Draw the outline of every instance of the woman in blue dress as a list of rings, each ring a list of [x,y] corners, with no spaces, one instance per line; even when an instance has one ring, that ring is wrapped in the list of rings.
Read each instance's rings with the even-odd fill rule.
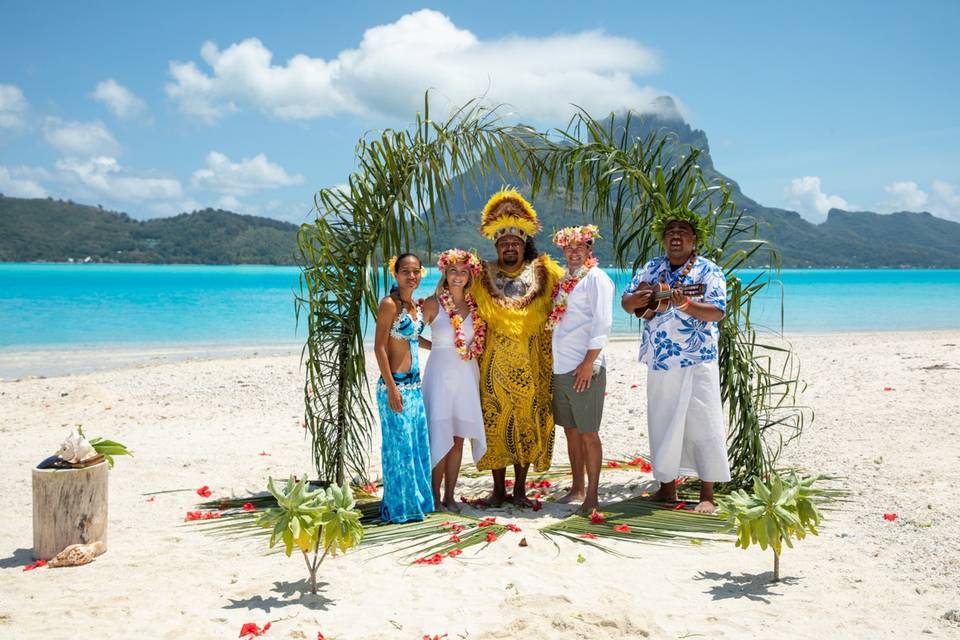
[[[418,344],[424,325],[421,308],[413,301],[413,293],[422,278],[422,263],[414,254],[402,254],[391,262],[391,271],[397,282],[397,289],[381,300],[377,314],[374,350],[381,374],[376,393],[381,424],[382,450],[383,496],[381,507],[381,521],[399,523],[423,519],[425,513],[433,511],[434,505],[431,487],[431,463],[428,432],[422,394],[418,352]]]

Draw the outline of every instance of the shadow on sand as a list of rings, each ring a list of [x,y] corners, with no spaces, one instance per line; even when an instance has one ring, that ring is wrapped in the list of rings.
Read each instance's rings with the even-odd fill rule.
[[[309,589],[309,581],[306,579],[294,582],[275,582],[272,591],[275,595],[265,598],[259,595],[239,600],[230,600],[230,604],[224,606],[225,609],[235,609],[262,610],[267,613],[274,609],[294,605],[299,605],[312,610],[326,611],[333,601],[320,594],[310,594]],[[322,591],[330,583],[318,582],[318,591]]]
[[[791,585],[799,583],[799,579],[794,577],[782,577],[779,582],[772,582],[773,572],[767,572],[753,575],[749,574],[740,574],[735,576],[728,572],[722,574],[714,572],[702,572],[694,579],[720,583],[712,586],[707,590],[714,600],[734,599],[745,598],[752,601],[770,604],[769,597],[783,595],[770,590],[779,585]]]

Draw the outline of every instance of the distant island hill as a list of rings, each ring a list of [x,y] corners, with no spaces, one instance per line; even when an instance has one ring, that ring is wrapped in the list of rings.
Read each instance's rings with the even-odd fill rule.
[[[296,264],[296,225],[273,219],[210,209],[163,218],[136,220],[127,214],[65,200],[0,197],[0,262],[80,262],[186,264]],[[700,164],[708,178],[730,183],[738,209],[758,220],[761,237],[773,243],[780,251],[784,268],[960,268],[960,224],[925,213],[901,212],[886,214],[830,209],[826,221],[814,225],[793,211],[762,206],[742,193],[737,183],[714,169],[705,132],[690,128],[679,115],[643,116],[631,125],[633,135],[644,135],[654,130],[672,133],[680,150],[690,145],[703,150]],[[479,216],[487,193],[499,188],[502,179],[480,179],[483,190],[464,199],[451,198],[451,203],[462,203],[448,220],[440,216],[431,242],[435,250],[455,246],[493,251],[479,232]],[[588,221],[582,212],[559,201],[538,199],[534,203],[546,231]],[[611,246],[603,240],[597,246],[597,255],[603,263],[611,262]],[[544,233],[539,244],[540,249],[556,253]]]

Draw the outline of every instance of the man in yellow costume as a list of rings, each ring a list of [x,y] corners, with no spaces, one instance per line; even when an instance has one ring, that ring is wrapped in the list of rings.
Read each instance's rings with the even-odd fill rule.
[[[487,503],[495,507],[508,499],[505,481],[506,465],[514,466],[513,503],[519,506],[532,506],[526,495],[526,477],[530,464],[538,473],[550,468],[554,439],[554,424],[552,410],[552,354],[551,335],[544,326],[551,309],[553,288],[563,274],[562,268],[547,255],[539,255],[532,238],[542,228],[533,207],[515,190],[505,189],[494,195],[485,206],[481,218],[481,233],[495,243],[498,260],[485,262],[479,285],[472,287],[480,315],[487,323],[486,346],[479,360],[481,403],[488,449],[477,465],[479,470],[493,470],[494,490]]]

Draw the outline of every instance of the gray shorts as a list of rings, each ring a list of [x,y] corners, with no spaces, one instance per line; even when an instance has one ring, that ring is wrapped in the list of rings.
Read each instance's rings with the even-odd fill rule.
[[[606,382],[605,368],[601,367],[598,372],[594,374],[589,387],[582,392],[574,391],[574,372],[553,375],[554,385],[553,410],[555,423],[564,427],[575,427],[580,433],[595,433],[599,431],[603,411]]]

